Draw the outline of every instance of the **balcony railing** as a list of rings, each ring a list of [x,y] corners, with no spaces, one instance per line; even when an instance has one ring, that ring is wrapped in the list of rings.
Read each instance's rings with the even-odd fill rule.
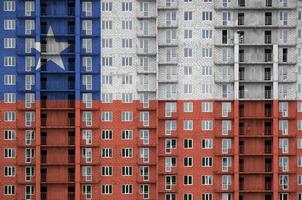
[[[75,198],[75,193],[73,192],[68,192],[68,200],[74,200]]]
[[[41,192],[41,200],[47,200],[47,192]]]
[[[270,90],[265,90],[265,99],[271,99],[272,97],[272,91]]]
[[[68,176],[68,181],[70,182],[74,182],[75,180],[75,174],[73,173],[69,173]]]
[[[70,163],[74,163],[75,161],[75,156],[73,155],[68,155],[68,162]]]

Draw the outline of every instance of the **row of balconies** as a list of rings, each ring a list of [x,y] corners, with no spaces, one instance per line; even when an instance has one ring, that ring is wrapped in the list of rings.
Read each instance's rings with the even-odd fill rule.
[[[257,70],[257,75],[259,76],[251,76],[251,74],[250,73],[240,72],[239,77],[239,81],[243,83],[250,83],[254,82],[257,83],[272,82],[273,80],[272,76],[272,72],[267,71],[262,73],[258,71]],[[222,82],[220,83],[227,82],[234,82],[234,75],[233,73],[227,74],[221,74],[224,72],[220,72],[220,71],[214,74],[215,83],[216,82]],[[279,75],[279,77],[278,82],[283,83],[293,83],[297,81],[297,73],[295,72],[291,72],[286,75],[287,76]]]
[[[231,0],[229,1],[225,1],[215,2],[214,4],[214,8],[220,10],[220,9],[224,9],[249,10],[255,9],[256,10],[260,10],[283,9],[285,10],[290,9],[294,9],[297,7],[296,2],[297,1],[286,1],[282,2],[277,0],[256,0],[252,1],[246,0]]]
[[[274,44],[276,44],[286,46],[295,46],[296,44],[296,34],[294,30],[286,30],[286,37],[282,38],[279,37],[279,33],[275,31],[269,30],[265,30],[254,29],[250,30],[242,31],[237,32],[239,33],[239,45],[242,46],[256,47],[261,46],[270,46]],[[220,30],[215,32],[215,45],[220,46],[229,46],[234,45],[234,32],[236,31],[230,30]],[[263,37],[258,37],[261,36]]]

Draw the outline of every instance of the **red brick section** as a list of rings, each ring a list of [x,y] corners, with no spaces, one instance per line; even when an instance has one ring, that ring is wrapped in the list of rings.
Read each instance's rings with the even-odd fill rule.
[[[201,112],[201,101],[193,101],[194,111],[189,113],[184,112],[183,103],[186,101],[177,101],[177,112],[170,117],[165,117],[165,101],[152,101],[147,109],[137,101],[130,103],[124,103],[117,101],[110,103],[104,103],[94,102],[92,109],[87,109],[81,102],[76,102],[70,106],[70,102],[62,101],[46,101],[47,106],[40,109],[40,102],[36,102],[35,108],[36,114],[36,122],[30,128],[26,128],[24,122],[24,114],[26,110],[22,101],[15,104],[5,104],[0,101],[0,127],[1,131],[0,144],[0,170],[1,174],[0,185],[1,190],[0,195],[0,200],[24,199],[24,186],[33,184],[36,186],[35,199],[40,199],[40,186],[47,186],[47,198],[53,200],[68,200],[68,195],[73,195],[76,200],[84,199],[81,189],[83,184],[90,184],[92,188],[92,199],[121,199],[125,200],[144,199],[139,192],[139,184],[149,184],[149,198],[154,200],[165,199],[165,193],[177,193],[177,199],[182,199],[184,193],[192,193],[195,199],[200,199],[201,193],[213,193],[213,199],[222,199],[222,193],[231,192],[234,200],[239,200],[241,195],[246,200],[264,199],[266,195],[273,195],[273,200],[278,200],[280,192],[289,193],[290,200],[296,199],[296,192],[302,190],[301,186],[296,186],[297,174],[301,174],[302,170],[296,167],[297,156],[302,156],[302,151],[297,149],[296,140],[299,136],[296,119],[302,119],[302,113],[297,113],[296,101],[289,101],[289,117],[283,117],[279,112],[279,101],[232,101],[232,111],[226,118],[222,117],[221,101],[213,101],[214,111],[209,113]],[[290,163],[289,171],[290,181],[288,191],[283,191],[279,186],[279,163],[278,156],[282,155],[279,149],[279,138],[283,137],[279,130],[279,119],[289,120],[289,148],[288,156]],[[27,165],[24,161],[24,151],[27,147],[24,142],[24,131],[31,128],[36,132],[34,143],[30,147],[35,148],[36,153],[32,163]],[[227,154],[221,154],[221,142],[223,138],[233,138],[233,149]],[[226,155],[233,157],[232,169],[227,172],[221,172],[221,158]],[[177,120],[177,130],[170,136],[165,135],[165,120]],[[165,141],[168,137],[177,139],[177,147],[169,155],[165,154]],[[165,172],[165,160],[167,156],[177,156],[177,166],[170,172]],[[81,174],[82,166],[93,166],[93,178],[91,182],[86,182]],[[82,111],[93,111],[93,127],[86,127],[82,120]],[[24,178],[24,170],[26,165],[35,166],[35,176],[32,181],[26,182]],[[86,145],[82,138],[82,129],[91,129],[93,133],[93,145]],[[177,183],[170,191],[165,190],[165,175],[176,175]],[[139,156],[139,150],[142,146],[150,148],[150,163],[144,163]],[[16,196],[4,196],[2,192],[5,184],[17,185],[17,191]],[[17,165],[17,177],[3,177],[4,166]],[[18,138],[14,141],[4,141],[3,132],[8,129],[16,129]],[[92,148],[92,163],[85,164],[81,154],[84,147]],[[8,147],[17,148],[17,159],[4,159],[3,152]],[[150,145],[144,145],[138,136],[141,129],[149,129]],[[221,175],[231,175],[233,179],[229,190],[222,190]],[[222,136],[222,120],[232,120],[233,127],[227,136]],[[150,176],[149,181],[143,181],[140,176],[139,166],[150,166]],[[17,122],[4,122],[4,111],[17,111]],[[214,129],[210,131],[201,131],[201,121],[206,119],[214,121]],[[150,116],[150,124],[146,128],[140,121],[139,112],[148,111]],[[214,148],[206,150],[201,148],[201,141],[205,138],[214,138]],[[213,175],[215,184],[208,186],[202,186],[201,181],[201,175]],[[201,166],[201,159],[204,155],[213,157],[213,167],[205,168]],[[134,118],[132,122],[121,122],[121,111],[132,111]],[[113,121],[107,122],[99,120],[102,111],[113,111]],[[113,184],[113,195],[105,195],[101,193],[101,184]],[[112,129],[113,135],[113,140],[101,140],[101,130]],[[121,184],[133,184],[133,193],[128,195],[121,194]],[[133,129],[133,140],[123,140],[120,133],[126,129]],[[101,148],[113,148],[113,158],[101,158]],[[121,166],[133,166],[133,176],[121,176]],[[113,166],[113,176],[101,176],[101,166]],[[128,147],[133,148],[133,158],[121,158],[121,150]],[[183,120],[193,120],[194,127],[192,131],[183,130]],[[194,176],[193,185],[187,186],[183,184],[183,178],[186,174]],[[194,158],[193,167],[184,167],[183,160],[186,155]],[[193,139],[193,149],[184,149],[184,139]],[[74,124],[68,118],[68,113],[75,113]],[[47,132],[47,143],[45,144],[41,136],[42,132]],[[42,159],[41,152],[47,150],[46,164]],[[68,156],[68,149],[75,152],[74,160]],[[69,132],[74,132],[74,142],[70,144]],[[40,172],[42,168],[47,170],[46,181]],[[68,193],[68,187],[74,187],[76,194]],[[47,114],[47,121],[39,117],[40,113]],[[74,176],[68,174],[68,169],[75,169]],[[271,128],[264,125],[271,123]]]

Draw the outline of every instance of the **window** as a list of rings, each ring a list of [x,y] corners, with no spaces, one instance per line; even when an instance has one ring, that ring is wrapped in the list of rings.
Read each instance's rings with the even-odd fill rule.
[[[298,185],[302,185],[302,175],[297,175],[297,183]]]
[[[122,103],[132,103],[133,99],[133,94],[131,93],[122,93]]]
[[[122,48],[132,48],[132,39],[122,39]]]
[[[177,108],[177,106],[175,102],[169,102],[165,103],[165,116],[167,117],[171,117],[173,112],[176,112]]]
[[[132,185],[128,184],[123,184],[122,187],[122,194],[132,194]]]
[[[133,174],[133,170],[131,166],[123,166],[121,170],[121,175],[124,176],[132,176]]]
[[[2,2],[4,3],[4,11],[8,11],[7,12],[11,11],[15,11],[16,7],[15,6],[15,1],[6,1]]]
[[[16,66],[16,57],[8,56],[4,56],[4,65],[5,67],[9,67]]]
[[[201,38],[204,39],[212,39],[212,30],[206,29],[202,29],[201,34]]]
[[[113,115],[114,114],[110,111],[104,111],[106,112],[101,112],[101,120],[104,121],[112,121]]]
[[[202,130],[213,130],[213,121],[211,120],[203,120],[201,121],[202,125]]]
[[[122,77],[122,84],[130,84],[130,86],[133,82],[133,77],[134,76],[130,75],[123,74]]]
[[[297,157],[297,167],[302,167],[302,157]]]
[[[15,48],[16,46],[16,39],[14,38],[4,38],[4,48]]]
[[[193,200],[193,194],[190,194],[186,193],[185,195],[184,193],[184,197],[183,200]]]
[[[85,108],[92,108],[92,93],[83,93],[82,96],[82,101],[85,105]]]
[[[92,186],[90,185],[83,185],[82,188],[82,192],[84,195],[86,199],[91,199],[92,193]]]
[[[103,75],[102,78],[102,84],[105,85],[112,85],[112,76],[110,75]]]
[[[229,175],[223,175],[222,178],[222,190],[228,190],[230,185],[231,185],[231,176]]]
[[[102,30],[112,30],[112,21],[110,20],[102,20]]]
[[[232,157],[223,157],[221,158],[222,160],[222,167],[221,168],[223,172],[228,172],[229,169],[232,165]]]
[[[92,20],[83,20],[82,23],[82,29],[86,35],[92,35]]]
[[[187,94],[192,94],[193,90],[193,85],[191,84],[184,84],[184,93]]]
[[[122,11],[128,11],[126,12],[132,11],[132,2],[122,2]]]
[[[121,152],[123,152],[121,154],[122,158],[131,158],[133,156],[133,152],[132,148],[123,148]]]
[[[85,142],[86,145],[91,145],[92,143],[92,131],[90,130],[83,130],[82,133],[82,138]]]
[[[144,145],[150,144],[149,143],[149,130],[140,130],[140,140],[142,140]]]
[[[122,66],[132,66],[132,57],[122,57],[121,61],[122,59]]]
[[[282,188],[283,190],[287,190],[289,185],[289,176],[287,175],[280,175],[279,178],[279,184]]]
[[[201,166],[204,167],[212,167],[213,163],[213,161],[212,157],[202,157],[201,162]]]
[[[25,200],[29,200],[32,199],[32,198],[34,194],[34,185],[25,185]]]
[[[14,185],[5,185],[4,188],[4,194],[7,195],[15,195],[15,193],[16,189]]]
[[[193,176],[191,175],[186,175],[186,177],[185,175],[183,180],[184,182],[183,181],[184,185],[192,185],[193,183]]]
[[[204,76],[207,76],[212,75],[212,67],[210,66],[202,66],[201,70],[201,74]]]
[[[201,200],[213,200],[212,194],[210,193],[203,193],[201,196]],[[225,200],[224,198],[223,200]]]
[[[132,30],[132,20],[122,20],[122,30]]]
[[[88,16],[92,16],[92,2],[82,2],[82,12],[84,12],[86,17]]]
[[[297,120],[297,130],[302,130],[302,120]]]
[[[103,37],[102,42],[102,48],[112,48],[112,39],[111,38],[107,39],[104,39]]]
[[[188,58],[191,57],[192,57],[193,52],[192,48],[184,48],[184,57]]]
[[[285,26],[288,25],[288,12],[286,11],[280,11],[280,20],[283,26],[284,24]]]
[[[111,140],[113,135],[112,130],[102,130],[101,135],[101,139],[104,140]]]
[[[202,112],[213,112],[213,103],[211,102],[202,102]]]
[[[128,111],[124,111],[126,112],[121,112],[121,121],[127,122],[128,121],[132,121],[133,119],[133,113]]]
[[[35,65],[35,57],[31,56],[26,56],[25,59],[25,71],[30,72]]]
[[[6,166],[8,167],[4,167],[4,176],[7,177],[14,177],[16,174],[16,168],[12,166]]]
[[[113,168],[110,166],[102,166],[101,171],[101,175],[104,176],[112,176],[113,174]]]
[[[15,158],[16,156],[16,149],[12,148],[5,148],[4,151],[4,157],[7,158]]]
[[[35,136],[35,132],[32,130],[26,130],[25,133],[25,144],[27,145],[31,145],[33,140],[34,140]]]
[[[15,140],[16,138],[16,134],[15,130],[5,130],[4,133],[4,140]]]
[[[144,163],[148,163],[149,161],[149,148],[140,148],[139,151],[140,158],[142,159]]]
[[[36,11],[35,10],[35,2],[33,1],[25,1],[25,16],[32,16],[32,12]]]
[[[193,158],[191,157],[184,157],[184,166],[187,167],[192,167],[193,165]]]
[[[113,154],[113,150],[110,148],[102,148],[101,151],[101,157],[104,158],[112,158]]]
[[[192,149],[193,147],[193,139],[184,139],[184,149]]]
[[[84,49],[84,53],[92,53],[92,39],[90,39],[84,38],[86,39],[82,39],[82,48]],[[111,44],[112,46],[112,43]]]
[[[112,194],[112,190],[113,186],[108,184],[103,184],[101,188],[102,188],[102,194],[108,194],[106,195],[111,194]]]
[[[203,11],[201,14],[201,19],[204,21],[212,21],[213,17],[212,12],[207,11]]]
[[[112,11],[112,2],[102,2],[102,11],[105,12]]]
[[[176,145],[177,143],[176,139],[165,139],[165,153],[167,154],[171,153],[173,149],[176,149]]]
[[[108,67],[112,66],[113,61],[112,57],[102,57],[102,66]],[[104,77],[113,77],[111,76],[101,76]]]
[[[202,139],[201,145],[202,147],[202,149],[212,149],[213,147],[213,139]]]
[[[212,57],[212,48],[202,48],[202,57],[204,58],[208,58]]]
[[[25,126],[30,127],[31,126],[33,121],[35,121],[35,112],[25,112]]]
[[[172,167],[176,167],[176,157],[166,157],[165,160],[165,172],[171,172],[172,168]]]
[[[184,112],[193,112],[193,102],[184,102]]]
[[[31,53],[33,48],[35,47],[35,40],[32,38],[25,38],[25,53]]]
[[[92,167],[90,166],[83,166],[82,169],[82,176],[83,176],[85,181],[92,181]]]
[[[133,131],[131,130],[122,130],[122,139],[125,140],[132,140],[133,136]]]
[[[144,181],[148,181],[149,179],[149,167],[147,166],[141,166],[139,167],[140,169],[140,176],[142,176]]]
[[[16,83],[16,76],[14,75],[4,75],[4,85],[15,85]]]
[[[16,113],[13,111],[7,111],[9,112],[4,112],[4,121],[8,122],[12,122],[16,120]]]
[[[102,103],[111,103],[112,101],[112,97],[113,99],[112,94],[113,93],[103,93],[102,96]]]
[[[192,30],[184,30],[184,39],[192,39]]]
[[[16,103],[16,93],[4,93],[4,103]]]
[[[213,177],[209,175],[204,175],[206,176],[202,176],[201,179],[201,184],[204,185],[212,185],[213,183]]]
[[[223,154],[227,154],[228,152],[232,147],[232,139],[222,139],[222,152]]]
[[[15,30],[16,26],[16,24],[15,20],[4,20],[4,30]]]
[[[297,141],[297,147],[298,149],[302,149],[302,138],[298,138]]]
[[[193,71],[192,66],[184,66],[184,75],[189,76],[193,75],[192,74],[192,69]]]
[[[192,11],[185,11],[184,14],[184,20],[187,21],[191,21],[192,19]]]

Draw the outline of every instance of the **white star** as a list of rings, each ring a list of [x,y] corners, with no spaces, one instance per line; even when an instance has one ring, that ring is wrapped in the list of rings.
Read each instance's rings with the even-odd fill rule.
[[[52,28],[51,29],[51,25],[48,30],[48,32],[46,36],[46,52],[43,52],[43,58],[46,58],[48,63],[48,61],[52,61],[65,71],[64,63],[60,55],[60,53],[70,46],[69,45],[67,42],[56,42]],[[40,42],[36,42],[36,46],[35,49],[40,52],[41,52],[41,46]],[[41,66],[41,57],[40,57],[37,64],[36,69],[37,71]]]

